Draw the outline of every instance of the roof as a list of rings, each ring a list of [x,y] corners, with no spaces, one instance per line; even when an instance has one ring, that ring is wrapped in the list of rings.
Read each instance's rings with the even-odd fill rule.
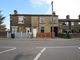
[[[80,19],[59,19],[60,22],[71,22],[69,21],[74,22],[80,22]]]
[[[50,14],[10,14],[10,16],[53,16]],[[57,15],[53,15],[57,17],[59,16]]]

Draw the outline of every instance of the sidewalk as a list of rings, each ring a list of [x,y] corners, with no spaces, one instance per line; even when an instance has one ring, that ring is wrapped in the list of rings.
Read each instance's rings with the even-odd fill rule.
[[[80,38],[73,38],[67,39],[69,38],[61,38],[57,37],[55,38],[33,38],[30,40],[69,40],[76,39],[80,39]]]
[[[41,41],[46,40],[44,41],[49,40],[80,40],[80,38],[73,38],[69,39],[65,38],[13,38],[15,39],[11,38],[0,38],[0,40],[26,40],[33,41],[31,40],[36,41],[34,40],[39,41]]]

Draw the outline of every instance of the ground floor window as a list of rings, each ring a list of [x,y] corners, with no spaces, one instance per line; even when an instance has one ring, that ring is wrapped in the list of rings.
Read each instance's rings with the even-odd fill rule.
[[[41,27],[41,32],[44,32],[44,27]]]
[[[79,32],[80,34],[80,30],[79,28]]]

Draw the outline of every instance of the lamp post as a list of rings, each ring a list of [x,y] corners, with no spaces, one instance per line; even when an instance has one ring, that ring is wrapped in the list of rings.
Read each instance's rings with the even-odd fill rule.
[[[53,21],[53,1],[51,2],[52,10],[52,39],[53,37],[54,28]]]

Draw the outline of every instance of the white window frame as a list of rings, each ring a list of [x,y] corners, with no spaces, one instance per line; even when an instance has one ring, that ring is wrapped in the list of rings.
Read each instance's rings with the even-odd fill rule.
[[[17,31],[18,26],[12,26],[12,33],[16,33]]]
[[[65,23],[67,27],[69,23],[67,22],[65,22]]]
[[[78,25],[80,25],[80,22],[78,22]]]
[[[56,24],[58,24],[58,22],[56,18],[54,16],[52,21],[52,16],[51,18],[51,23]]]
[[[71,22],[71,25],[74,26],[74,22]]]
[[[45,23],[45,17],[41,16],[39,18],[39,23]]]
[[[18,16],[18,24],[24,24],[24,16]]]

